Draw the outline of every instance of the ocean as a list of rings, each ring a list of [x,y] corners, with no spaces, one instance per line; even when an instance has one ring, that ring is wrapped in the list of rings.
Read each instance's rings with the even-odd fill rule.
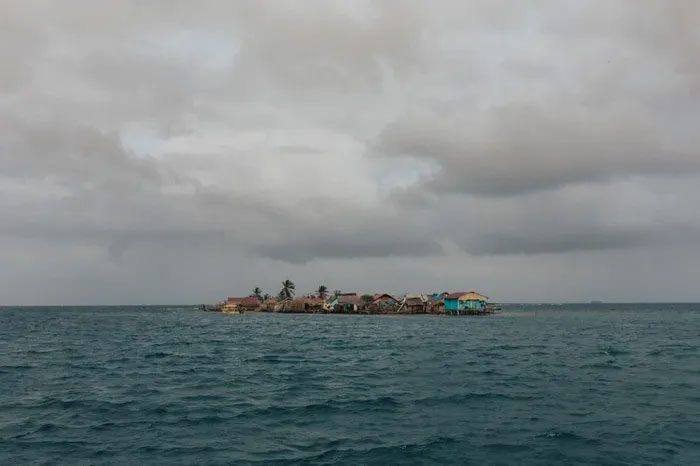
[[[507,305],[496,315],[479,317],[253,314],[229,315],[196,311],[183,306],[125,307],[0,308],[0,464],[130,465],[321,464],[327,465],[446,464],[583,464],[614,465],[700,464],[700,304],[597,304],[593,305]]]

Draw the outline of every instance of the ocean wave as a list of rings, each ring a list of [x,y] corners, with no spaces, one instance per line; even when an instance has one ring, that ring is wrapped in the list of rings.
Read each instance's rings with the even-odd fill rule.
[[[697,311],[585,313],[561,307],[554,313],[543,309],[526,321],[501,315],[498,319],[461,320],[436,318],[412,319],[372,316],[333,318],[302,316],[259,315],[222,326],[222,320],[206,313],[117,310],[66,310],[48,322],[46,312],[17,311],[0,328],[0,439],[0,464],[44,464],[59,461],[65,464],[407,464],[550,464],[615,462],[621,464],[695,464],[698,423],[693,415],[700,398],[693,390],[700,366],[697,337],[700,327]],[[45,348],[64,348],[68,351],[41,352]]]
[[[601,443],[601,439],[592,439],[578,434],[574,432],[554,429],[555,430],[550,430],[537,436],[539,438],[550,440],[556,440],[557,442],[586,443],[584,444],[596,445]]]
[[[453,404],[458,406],[462,403],[474,400],[499,400],[522,401],[527,401],[539,398],[540,397],[529,395],[515,395],[492,392],[468,392],[439,397],[440,396],[433,396],[419,399],[414,401],[414,404],[419,405],[425,405],[430,406],[446,404]]]
[[[534,448],[526,444],[514,444],[506,443],[497,442],[493,443],[489,443],[482,445],[482,447],[493,451],[496,453],[517,453],[530,451]]]
[[[612,361],[606,361],[604,362],[600,362],[581,364],[583,365],[577,366],[581,369],[590,369],[621,370],[624,368]]]
[[[6,372],[10,373],[11,371],[18,370],[28,370],[36,368],[36,366],[34,366],[27,364],[16,364],[12,365],[0,365],[0,371]]]
[[[612,346],[607,346],[600,349],[600,354],[604,354],[606,355],[613,356],[629,354],[629,351],[627,350]]]
[[[304,457],[299,460],[305,463],[334,464],[339,463],[358,464],[358,462],[364,464],[400,464],[415,455],[425,456],[431,452],[442,452],[446,448],[456,444],[457,440],[453,437],[440,435],[431,437],[422,442],[412,442],[378,446],[367,448],[327,448],[319,454]]]
[[[381,412],[391,411],[402,405],[394,398],[387,396],[371,399],[365,399],[341,401],[333,400],[329,400],[319,403],[314,403],[298,406],[275,405],[256,409],[242,413],[238,417],[246,418],[253,417],[299,417],[315,415],[326,415],[338,413],[357,413],[366,411]]]
[[[149,353],[144,356],[145,359],[150,359],[155,358],[157,359],[175,356],[173,353],[168,353],[158,351],[160,352]]]

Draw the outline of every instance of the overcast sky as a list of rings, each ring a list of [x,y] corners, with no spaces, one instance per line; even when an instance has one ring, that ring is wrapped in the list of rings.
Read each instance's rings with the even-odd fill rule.
[[[693,0],[500,0],[339,2],[315,1],[0,0],[0,304],[81,304],[208,303],[249,292],[255,285],[275,294],[282,279],[291,278],[303,293],[324,283],[332,289],[393,292],[478,289],[496,301],[700,301],[700,2]]]

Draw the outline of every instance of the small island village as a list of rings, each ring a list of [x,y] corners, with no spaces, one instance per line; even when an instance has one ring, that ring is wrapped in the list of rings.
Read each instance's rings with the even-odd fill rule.
[[[292,281],[284,280],[280,290],[275,296],[263,292],[261,288],[255,286],[250,295],[241,297],[229,297],[213,306],[201,305],[198,309],[231,314],[241,314],[247,312],[348,314],[401,314],[485,315],[494,313],[498,308],[490,302],[488,297],[476,291],[469,291],[426,293],[409,293],[397,296],[386,293],[362,294],[355,292],[331,291],[322,284],[315,292],[295,297],[296,287]]]

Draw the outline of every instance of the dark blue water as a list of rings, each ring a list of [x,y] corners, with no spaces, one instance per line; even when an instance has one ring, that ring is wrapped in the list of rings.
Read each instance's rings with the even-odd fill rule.
[[[197,312],[184,308],[7,308],[0,311],[0,464],[372,464],[700,464],[700,305],[600,305],[592,306],[507,306],[500,315],[484,317],[287,315],[227,315]]]

